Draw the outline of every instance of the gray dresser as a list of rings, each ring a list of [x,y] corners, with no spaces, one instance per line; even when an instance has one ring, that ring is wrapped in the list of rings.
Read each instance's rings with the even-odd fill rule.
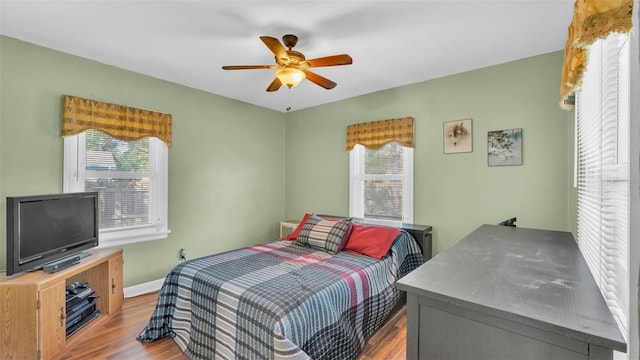
[[[571,233],[488,225],[484,225],[397,282],[397,287],[407,292],[407,359],[612,359],[613,350],[626,352],[626,344],[592,277]]]

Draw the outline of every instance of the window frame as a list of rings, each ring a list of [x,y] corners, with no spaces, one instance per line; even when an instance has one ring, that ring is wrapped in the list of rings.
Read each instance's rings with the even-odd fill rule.
[[[413,224],[414,196],[414,148],[403,146],[403,174],[364,174],[365,147],[357,143],[350,152],[349,193],[349,216],[357,218],[365,218],[364,211],[364,182],[367,180],[401,180],[403,185],[402,214],[402,220],[396,220],[373,218],[368,218],[380,223],[396,226],[402,223]]]
[[[574,182],[577,198],[577,216],[576,236],[579,247],[602,294],[624,337],[628,342],[631,328],[629,294],[630,244],[630,209],[628,200],[630,192],[630,136],[630,75],[629,36],[616,34],[597,41],[589,47],[589,60],[580,91],[576,92],[575,125],[576,137],[575,141],[576,151]]]
[[[127,178],[144,176],[150,179],[150,194],[149,219],[151,224],[105,229],[101,229],[99,235],[99,247],[109,247],[168,238],[169,231],[168,226],[168,146],[160,140],[154,137],[149,137],[149,172],[132,172],[86,171],[86,132],[75,135],[64,137],[63,181],[63,193],[85,191],[84,184],[85,178],[101,177],[106,178]]]

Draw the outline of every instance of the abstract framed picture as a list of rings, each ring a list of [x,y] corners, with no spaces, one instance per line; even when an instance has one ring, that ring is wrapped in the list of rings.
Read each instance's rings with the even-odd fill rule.
[[[443,151],[445,154],[456,153],[465,153],[472,152],[472,119],[465,119],[461,120],[457,120],[445,122],[443,124]]]
[[[488,166],[507,166],[522,165],[522,128],[512,129],[492,131],[488,131]]]

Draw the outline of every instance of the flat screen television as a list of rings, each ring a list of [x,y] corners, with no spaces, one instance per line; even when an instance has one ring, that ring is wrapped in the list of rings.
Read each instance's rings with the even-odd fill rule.
[[[71,193],[6,197],[7,244],[6,261],[7,267],[6,272],[8,276],[20,272],[38,270],[47,264],[78,253],[83,250],[98,246],[99,242],[99,199],[98,192],[83,192],[79,193]]]

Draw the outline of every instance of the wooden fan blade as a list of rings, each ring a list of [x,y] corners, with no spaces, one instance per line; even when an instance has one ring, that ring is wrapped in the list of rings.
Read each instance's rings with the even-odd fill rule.
[[[272,92],[276,91],[280,88],[282,84],[279,78],[276,77],[266,90],[268,92]]]
[[[320,67],[329,66],[348,65],[352,64],[352,59],[349,55],[345,54],[339,54],[341,55],[336,55],[318,58],[307,60],[306,61],[309,67]]]
[[[227,70],[237,70],[256,69],[274,69],[278,67],[274,65],[238,65],[236,66],[222,66],[222,69]]]
[[[272,37],[266,36],[261,36],[260,38],[263,42],[275,55],[279,59],[283,61],[289,61],[289,57],[285,49],[278,39]]]
[[[334,88],[337,84],[334,82],[315,73],[303,68],[301,68],[302,71],[306,73],[306,79],[328,90]]]

